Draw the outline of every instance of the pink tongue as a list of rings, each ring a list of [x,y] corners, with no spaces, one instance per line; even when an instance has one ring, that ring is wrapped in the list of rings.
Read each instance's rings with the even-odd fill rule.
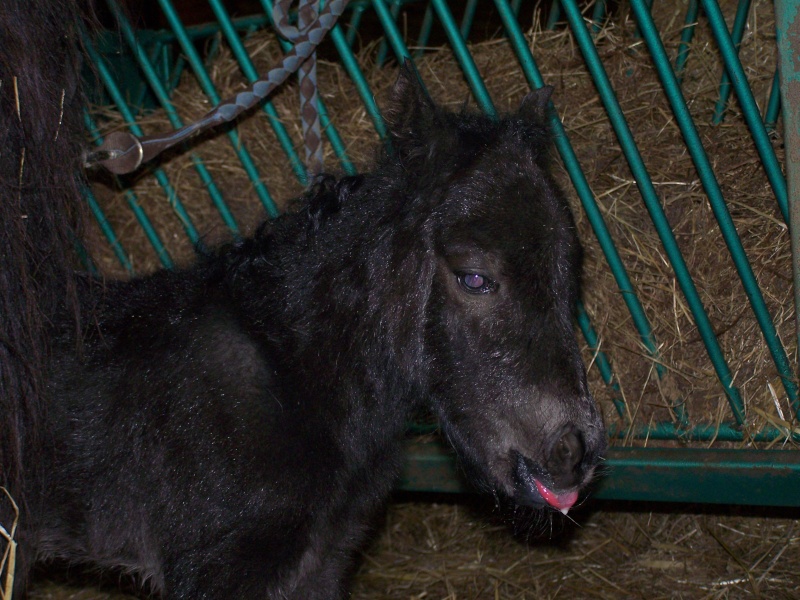
[[[559,495],[555,494],[539,482],[538,480],[534,479],[534,481],[539,492],[546,502],[555,508],[563,511],[572,507],[578,499],[578,492],[574,491]]]

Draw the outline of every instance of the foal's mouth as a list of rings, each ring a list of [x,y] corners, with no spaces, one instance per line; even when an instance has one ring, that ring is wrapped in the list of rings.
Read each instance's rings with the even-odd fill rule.
[[[554,490],[555,486],[551,484],[552,478],[539,464],[525,457],[518,452],[512,451],[512,458],[513,469],[512,476],[514,487],[514,498],[519,504],[537,507],[551,507],[567,515],[569,510],[574,506],[578,499],[579,493],[578,487],[561,490]]]

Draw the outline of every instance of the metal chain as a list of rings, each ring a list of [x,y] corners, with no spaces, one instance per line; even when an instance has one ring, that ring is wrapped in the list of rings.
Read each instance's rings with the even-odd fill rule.
[[[232,121],[243,112],[259,103],[291,75],[299,70],[305,61],[310,57],[343,12],[349,0],[330,0],[311,23],[300,31],[293,41],[293,46],[278,66],[269,71],[266,76],[256,81],[246,90],[226,99],[200,119],[177,130],[164,134],[144,136],[140,138],[128,132],[114,132],[108,135],[102,145],[87,155],[84,162],[87,167],[99,164],[116,174],[130,173],[165,150],[210,128]],[[276,12],[276,24],[284,19],[277,19],[287,13],[290,0],[283,0],[278,4],[287,8],[281,13]],[[308,103],[316,110],[316,93]]]

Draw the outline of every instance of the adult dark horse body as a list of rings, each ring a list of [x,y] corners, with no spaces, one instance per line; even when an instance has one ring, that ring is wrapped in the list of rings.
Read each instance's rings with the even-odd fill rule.
[[[254,238],[228,247],[187,269],[120,283],[78,277],[81,323],[79,338],[68,306],[53,321],[45,381],[48,404],[40,451],[26,457],[40,476],[25,481],[24,497],[35,499],[21,534],[22,549],[36,558],[131,572],[144,588],[167,598],[341,598],[355,555],[399,475],[404,423],[420,406],[432,409],[474,481],[484,490],[523,504],[567,511],[591,477],[605,445],[603,425],[588,390],[571,320],[578,293],[579,247],[569,209],[547,171],[546,90],[526,97],[518,113],[496,120],[480,115],[451,113],[434,106],[409,72],[401,73],[388,111],[392,148],[366,176],[322,180],[306,197],[302,210],[265,225]]]

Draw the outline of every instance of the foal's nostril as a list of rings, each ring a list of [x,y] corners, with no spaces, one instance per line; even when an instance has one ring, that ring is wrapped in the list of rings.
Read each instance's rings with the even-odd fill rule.
[[[550,470],[553,475],[559,474],[563,476],[567,476],[573,472],[577,465],[581,463],[584,457],[584,445],[579,432],[570,427],[556,442],[552,448],[549,463]]]

